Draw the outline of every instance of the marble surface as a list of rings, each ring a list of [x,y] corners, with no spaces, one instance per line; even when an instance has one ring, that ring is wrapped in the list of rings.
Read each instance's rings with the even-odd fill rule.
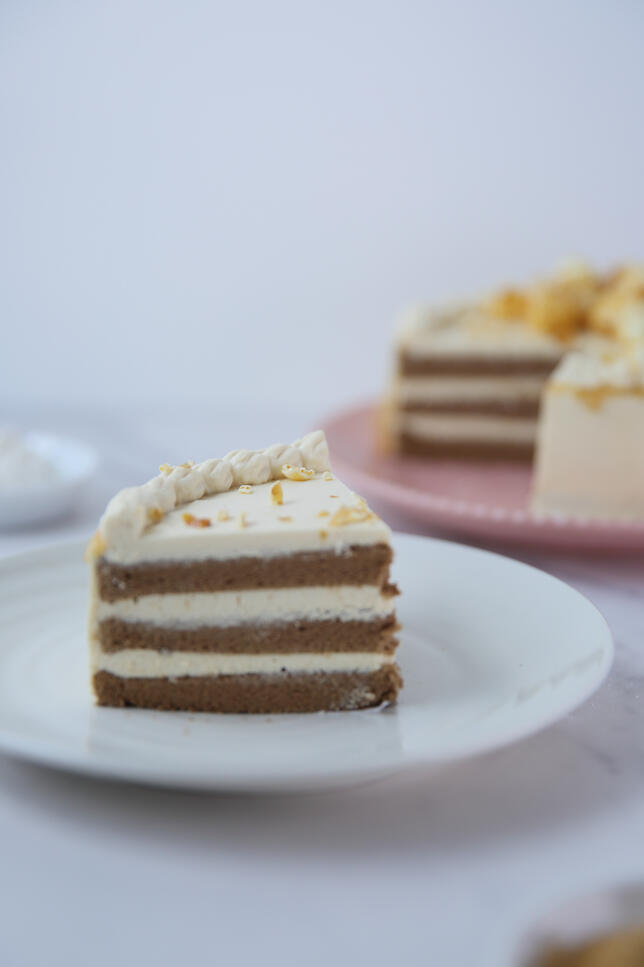
[[[82,964],[212,962],[267,965],[388,964],[514,967],[521,935],[552,906],[588,891],[644,878],[644,557],[581,556],[496,547],[562,578],[588,596],[604,613],[617,640],[617,661],[607,684],[582,709],[544,733],[508,749],[431,774],[415,772],[347,792],[295,798],[222,797],[147,789],[75,777],[0,757],[0,962],[8,967]],[[152,473],[159,462],[198,458],[241,445],[263,445],[276,435],[289,439],[316,422],[314,409],[305,405],[287,413],[269,405],[249,418],[250,408],[222,403],[192,414],[151,405],[132,415],[104,411],[22,410],[8,414],[18,424],[74,433],[100,448],[102,475],[76,515],[44,530],[0,535],[0,555],[89,533],[107,497],[118,487]],[[393,520],[392,525],[410,530],[409,522]]]

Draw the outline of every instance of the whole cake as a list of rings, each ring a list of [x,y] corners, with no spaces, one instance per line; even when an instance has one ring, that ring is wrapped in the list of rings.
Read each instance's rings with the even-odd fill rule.
[[[396,338],[394,377],[383,411],[383,438],[388,449],[418,457],[532,460],[535,454],[538,468],[533,505],[534,511],[630,519],[644,516],[644,461],[641,442],[644,435],[644,267],[627,266],[602,276],[580,262],[568,262],[555,276],[528,287],[506,289],[489,297],[442,307],[413,309],[404,315]]]
[[[92,576],[89,634],[93,686],[99,705],[239,713],[304,712],[363,708],[394,701],[402,682],[394,657],[396,646],[395,588],[388,579],[392,555],[389,528],[353,493],[331,473],[325,435],[318,430],[289,445],[275,445],[261,451],[233,451],[223,458],[173,467],[164,464],[159,475],[143,485],[123,490],[110,501],[88,550]]]

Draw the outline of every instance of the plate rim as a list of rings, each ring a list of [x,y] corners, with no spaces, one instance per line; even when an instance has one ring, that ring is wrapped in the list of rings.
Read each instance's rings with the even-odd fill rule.
[[[434,771],[503,749],[548,729],[580,707],[599,690],[609,676],[615,658],[615,642],[610,626],[601,611],[588,596],[563,580],[538,567],[497,552],[441,538],[397,532],[392,532],[395,552],[397,543],[435,546],[477,557],[498,559],[506,565],[536,573],[539,579],[561,586],[591,609],[602,630],[603,650],[594,675],[590,677],[586,685],[567,701],[560,702],[556,708],[537,717],[537,721],[523,724],[505,736],[470,742],[467,749],[452,751],[443,756],[405,753],[398,760],[384,762],[382,767],[371,767],[357,773],[354,766],[343,766],[321,772],[298,771],[298,775],[258,772],[250,776],[230,770],[219,775],[190,771],[163,772],[163,766],[156,762],[143,773],[120,762],[117,771],[114,762],[84,756],[77,750],[67,750],[43,737],[35,739],[23,736],[18,732],[0,726],[0,753],[8,756],[65,772],[94,778],[160,788],[187,789],[212,793],[269,794],[293,794],[349,788],[413,770]],[[0,575],[17,564],[24,565],[36,560],[42,563],[42,558],[77,553],[80,564],[85,541],[71,539],[0,557]],[[327,714],[373,715],[377,710],[368,709],[352,712]]]

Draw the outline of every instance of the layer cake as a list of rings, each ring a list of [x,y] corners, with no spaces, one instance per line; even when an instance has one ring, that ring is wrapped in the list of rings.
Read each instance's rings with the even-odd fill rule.
[[[276,445],[261,451],[233,451],[223,458],[176,467],[162,466],[160,474],[144,485],[120,492],[109,504],[89,549],[92,578],[89,635],[93,687],[100,705],[226,712],[269,713],[356,709],[394,701],[402,681],[394,657],[396,646],[395,588],[388,579],[392,555],[389,529],[365,503],[331,474],[325,435],[318,430],[291,445]]]
[[[642,356],[644,352],[644,267],[628,266],[600,275],[584,263],[569,261],[554,275],[525,288],[511,288],[467,302],[439,307],[418,307],[405,313],[397,330],[391,388],[382,410],[381,439],[386,449],[417,457],[533,460],[536,454],[536,473],[532,506],[535,513],[630,519],[644,517],[643,476],[644,402],[642,398]]]

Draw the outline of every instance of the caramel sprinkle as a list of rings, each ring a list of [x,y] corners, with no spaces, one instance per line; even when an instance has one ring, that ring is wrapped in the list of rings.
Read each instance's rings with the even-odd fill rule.
[[[190,513],[183,513],[182,516],[183,521],[189,526],[201,528],[210,527],[211,525],[211,518],[198,518]]]
[[[281,483],[276,482],[271,489],[271,500],[274,505],[283,505],[283,493]]]
[[[330,512],[327,510],[321,510],[317,515],[318,518],[326,517],[330,515]]]
[[[217,519],[222,522],[230,520],[230,515],[228,511],[224,509],[218,511]]]
[[[147,514],[148,521],[152,524],[159,523],[163,518],[163,514],[159,507],[152,507],[148,509]]]
[[[295,467],[289,464],[284,464],[281,469],[283,474],[287,479],[295,481],[304,481],[311,480],[314,475],[314,471],[315,470],[303,467]]]
[[[360,523],[373,519],[374,516],[367,506],[350,507],[342,505],[329,521],[330,526],[345,526],[354,523]]]
[[[292,522],[293,517],[289,516],[281,516],[277,518],[279,519],[278,520],[282,522]]]

